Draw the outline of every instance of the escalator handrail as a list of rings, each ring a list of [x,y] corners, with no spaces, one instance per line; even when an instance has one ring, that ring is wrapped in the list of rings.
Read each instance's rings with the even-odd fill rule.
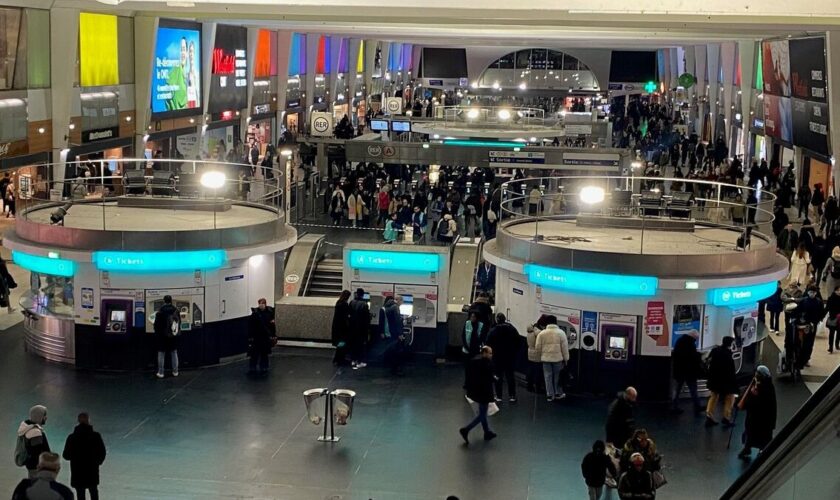
[[[832,404],[840,395],[840,369],[835,369],[833,373],[828,377],[811,397],[804,403],[751,464],[722,495],[720,499],[725,500],[744,497],[745,492],[751,491],[753,485],[762,484],[764,478],[774,473],[773,469],[777,462],[786,458],[792,458],[793,454],[789,453],[789,449],[804,441],[797,438],[813,430],[811,426],[803,426],[808,421],[822,421],[830,411],[836,411],[836,404]],[[781,457],[775,457],[781,452]]]
[[[314,251],[311,264],[310,264],[303,291],[302,296],[306,296],[315,269],[319,261],[318,256],[321,247],[325,237],[319,239]]]

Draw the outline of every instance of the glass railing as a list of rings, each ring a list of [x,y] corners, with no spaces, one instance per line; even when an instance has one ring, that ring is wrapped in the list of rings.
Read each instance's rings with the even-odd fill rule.
[[[283,169],[214,161],[149,159],[111,159],[39,166],[39,177],[21,183],[17,195],[17,217],[25,221],[64,226],[68,212],[74,220],[73,227],[96,230],[120,230],[125,229],[167,231],[167,224],[156,222],[152,213],[146,218],[134,216],[131,229],[126,226],[126,206],[159,210],[164,209],[183,214],[194,214],[198,211],[213,212],[213,217],[189,217],[188,229],[221,229],[243,225],[244,218],[252,218],[255,223],[280,219],[285,220],[285,197],[286,181]],[[245,212],[246,208],[257,209]]]
[[[840,447],[840,370],[836,370],[804,404],[758,456],[749,467],[721,497],[725,500],[823,500],[836,499],[840,494],[840,477],[837,473],[837,458]]]
[[[560,176],[516,179],[501,185],[501,227],[514,236],[554,244],[572,244],[575,237],[563,230],[587,220],[596,225],[612,220],[628,233],[621,246],[622,252],[645,254],[661,249],[654,232],[661,232],[663,220],[690,225],[693,233],[711,253],[724,248],[734,248],[737,239],[724,231],[735,231],[750,239],[757,237],[769,242],[772,238],[773,208],[776,198],[772,193],[743,186],[693,179],[676,178],[620,176]],[[621,224],[621,218],[632,219],[638,223],[631,225]]]
[[[560,119],[556,116],[546,117],[545,111],[540,108],[508,106],[486,106],[476,105],[468,106],[457,105],[453,106],[439,106],[435,108],[433,122],[439,126],[477,127],[500,126],[508,127],[547,126],[554,126],[560,123]]]

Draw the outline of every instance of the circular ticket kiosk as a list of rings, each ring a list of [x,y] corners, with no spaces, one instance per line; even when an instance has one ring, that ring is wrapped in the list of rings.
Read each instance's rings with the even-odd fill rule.
[[[783,256],[776,254],[776,244],[768,225],[772,220],[772,195],[752,192],[746,187],[680,179],[617,177],[565,177],[516,180],[503,185],[502,217],[496,239],[484,244],[484,257],[497,266],[496,311],[504,312],[521,333],[542,314],[554,315],[569,339],[571,384],[575,391],[606,394],[634,384],[645,399],[667,399],[670,393],[672,347],[681,334],[696,337],[698,349],[705,351],[721,343],[722,336],[734,336],[736,365],[742,373],[751,373],[766,331],[758,321],[758,302],[775,292],[777,281],[786,275],[789,266]],[[735,195],[754,202],[745,206]]]
[[[22,300],[27,351],[47,359],[89,369],[141,369],[153,366],[155,346],[153,331],[154,315],[169,294],[180,314],[179,356],[183,367],[209,366],[243,354],[247,346],[247,318],[260,297],[272,304],[276,295],[275,283],[282,283],[284,252],[296,242],[296,231],[286,224],[282,171],[257,169],[254,173],[249,165],[162,161],[163,170],[147,170],[147,160],[120,160],[113,175],[50,181],[49,199],[40,199],[31,193],[23,199],[14,230],[4,236],[3,245],[11,250],[14,263],[32,272]],[[253,173],[243,179],[237,172]]]

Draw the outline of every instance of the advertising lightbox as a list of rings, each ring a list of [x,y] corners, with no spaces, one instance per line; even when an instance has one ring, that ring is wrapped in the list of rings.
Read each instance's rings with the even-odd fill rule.
[[[222,25],[217,26],[212,58],[210,99],[208,108],[211,113],[217,113],[240,110],[246,107],[248,79],[247,72],[247,31],[245,27]]]
[[[79,19],[80,83],[82,87],[118,85],[119,81],[117,16],[103,14],[81,13]]]
[[[152,81],[152,93],[151,104],[153,114],[165,113],[171,116],[196,114],[201,109],[201,25],[197,23],[161,20],[158,28],[155,48]]]

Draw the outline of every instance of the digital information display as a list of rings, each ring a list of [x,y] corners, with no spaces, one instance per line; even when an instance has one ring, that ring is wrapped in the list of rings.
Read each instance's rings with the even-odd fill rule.
[[[152,81],[152,110],[153,114],[191,110],[199,110],[201,106],[201,28],[198,23],[184,23],[161,20],[156,40]]]
[[[375,131],[388,131],[389,127],[387,120],[371,120],[370,130]]]

